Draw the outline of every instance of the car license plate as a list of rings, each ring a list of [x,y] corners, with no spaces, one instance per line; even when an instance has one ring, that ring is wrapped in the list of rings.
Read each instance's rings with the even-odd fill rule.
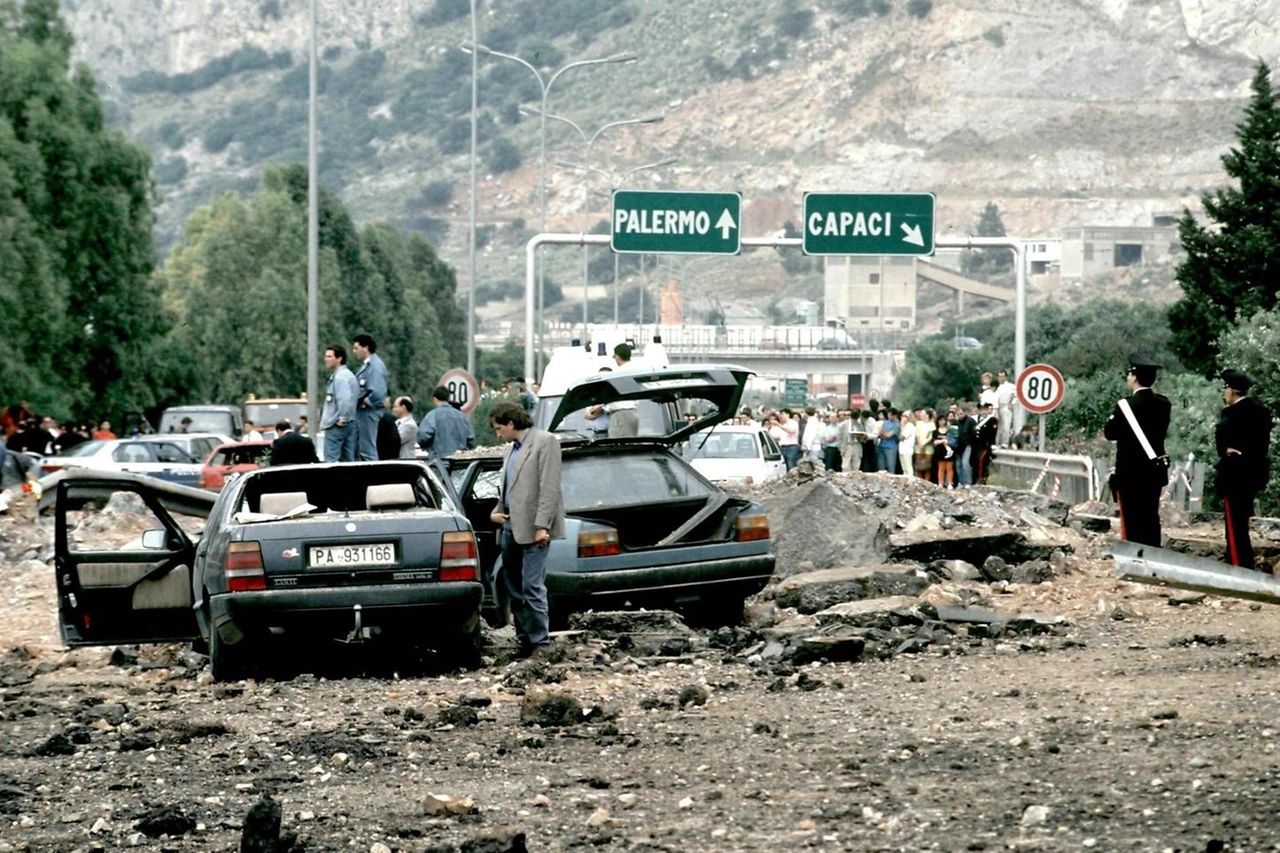
[[[343,568],[348,567],[394,565],[396,561],[394,543],[370,543],[333,546],[325,546],[311,547],[309,565],[314,568],[327,567]]]

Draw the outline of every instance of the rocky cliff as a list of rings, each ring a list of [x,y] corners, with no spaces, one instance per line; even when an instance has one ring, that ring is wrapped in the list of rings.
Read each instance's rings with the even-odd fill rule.
[[[1052,237],[1064,226],[1095,223],[1145,225],[1153,214],[1197,206],[1199,193],[1224,181],[1219,158],[1232,142],[1256,62],[1280,55],[1280,0],[937,0],[923,16],[894,0],[889,15],[849,15],[857,1],[817,2],[810,26],[778,50],[779,16],[796,4],[745,0],[631,0],[629,22],[578,45],[571,36],[556,40],[567,60],[628,48],[642,55],[638,64],[559,83],[557,110],[590,127],[627,115],[662,112],[664,124],[614,135],[597,150],[595,164],[614,171],[664,156],[679,156],[678,165],[648,180],[679,189],[736,189],[776,210],[773,218],[796,218],[805,190],[932,191],[939,197],[939,234],[970,232],[984,203],[996,201],[1010,233]],[[144,72],[184,74],[249,45],[304,61],[308,30],[307,0],[63,0],[80,57],[94,68],[126,131],[139,133],[245,97],[264,97],[240,79],[192,96],[132,97],[120,82]],[[423,133],[395,133],[367,142],[377,150],[344,187],[343,195],[360,216],[397,216],[426,180],[447,176],[462,190],[443,216],[454,225],[443,247],[452,261],[464,260],[466,155],[441,156]],[[425,3],[406,0],[323,0],[321,43],[350,52],[384,50],[389,69],[415,68],[436,61],[469,34],[465,18],[429,27],[420,18]],[[498,225],[518,217],[537,223],[537,130],[533,121],[503,129],[525,155],[521,169],[482,177],[481,219]],[[207,199],[211,180],[253,174],[262,164],[203,151],[194,128],[180,154],[191,164],[184,179],[162,188],[171,212],[165,227],[176,231],[175,214]],[[583,196],[580,174],[552,168],[548,203],[553,226],[578,229]],[[518,243],[490,248],[487,258],[520,273]],[[481,40],[516,0],[492,0],[482,16]],[[551,157],[575,159],[581,144],[556,133]],[[744,62],[748,70],[740,75],[708,75],[711,63]],[[752,66],[752,53],[771,45],[775,53]]]

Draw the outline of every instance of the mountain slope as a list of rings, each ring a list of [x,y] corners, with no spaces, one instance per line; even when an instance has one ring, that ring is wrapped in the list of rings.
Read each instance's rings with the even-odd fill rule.
[[[639,63],[569,71],[554,87],[550,107],[591,131],[610,121],[661,112],[663,124],[607,131],[592,151],[592,165],[615,173],[672,155],[678,165],[637,175],[632,183],[676,189],[741,190],[748,204],[748,234],[764,233],[796,219],[804,190],[929,191],[938,194],[940,234],[970,232],[984,203],[995,201],[1010,234],[1046,237],[1077,224],[1147,225],[1153,213],[1198,206],[1198,194],[1224,180],[1218,159],[1232,142],[1254,63],[1280,49],[1280,0],[940,0],[930,3],[879,0],[891,11],[875,15],[873,2],[830,0],[808,8],[789,2],[642,0],[616,4],[583,0],[496,0],[483,6],[480,41],[558,64],[633,49]],[[251,189],[264,162],[305,156],[305,59],[308,25],[306,0],[115,0],[110,4],[63,1],[80,57],[96,69],[118,125],[153,148],[164,201],[161,243],[172,242],[186,214],[218,188]],[[470,34],[465,16],[441,22],[456,2],[412,3],[407,0],[321,2],[326,90],[321,124],[324,174],[360,218],[385,217],[432,235],[455,266],[466,263],[468,58],[455,46]],[[481,60],[484,146],[479,205],[481,223],[494,226],[480,263],[487,278],[516,278],[523,272],[522,241],[538,224],[538,121],[521,118],[514,107],[539,100],[532,74],[487,56]],[[582,173],[549,166],[549,227],[577,231],[582,224]],[[553,122],[548,133],[548,161],[583,159],[583,141]],[[500,139],[507,139],[523,163],[510,171],[495,171]],[[582,266],[562,252],[552,266],[568,281]],[[607,200],[592,198],[593,221],[607,211]]]

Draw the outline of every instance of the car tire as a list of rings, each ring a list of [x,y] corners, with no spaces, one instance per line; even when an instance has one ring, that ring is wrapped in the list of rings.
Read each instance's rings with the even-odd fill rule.
[[[498,629],[506,627],[511,622],[511,610],[509,597],[499,575],[500,570],[496,570],[488,586],[491,594],[486,597],[481,609],[481,615],[484,620],[491,628]]]
[[[481,653],[483,641],[483,634],[480,620],[477,620],[473,628],[452,641],[441,649],[440,656],[445,666],[452,669],[475,670],[481,666]]]
[[[218,682],[233,681],[241,679],[247,670],[248,657],[247,652],[248,640],[242,639],[240,643],[232,645],[221,639],[218,633],[215,629],[209,636],[209,654],[212,677]]]
[[[729,627],[741,625],[744,619],[745,599],[739,595],[713,598],[702,598],[688,613],[688,621],[698,627],[712,628]]]

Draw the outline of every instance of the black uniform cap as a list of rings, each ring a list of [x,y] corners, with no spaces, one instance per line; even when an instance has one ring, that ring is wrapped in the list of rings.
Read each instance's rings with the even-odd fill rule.
[[[1162,367],[1160,364],[1156,363],[1145,353],[1133,353],[1128,356],[1128,362],[1131,368],[1141,367],[1154,368],[1158,369]]]
[[[1241,372],[1231,368],[1227,368],[1220,373],[1220,377],[1227,387],[1232,389],[1241,393],[1247,393],[1254,383],[1249,377]]]

